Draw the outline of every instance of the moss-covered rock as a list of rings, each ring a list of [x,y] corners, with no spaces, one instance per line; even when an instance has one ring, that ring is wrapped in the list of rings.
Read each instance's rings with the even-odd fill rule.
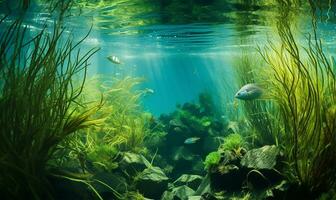
[[[196,190],[200,184],[203,178],[202,176],[196,175],[186,174],[182,174],[178,179],[174,181],[174,186],[180,186],[185,185],[189,187],[194,190]]]
[[[273,169],[277,163],[277,159],[280,154],[280,150],[274,145],[270,146],[268,145],[263,147],[256,149],[251,150],[246,153],[241,160],[241,165],[248,168],[259,169]]]
[[[166,191],[163,195],[161,199],[162,200],[188,200],[188,197],[193,195],[196,192],[187,186],[185,185],[177,187],[176,187],[175,187],[170,191]]]
[[[270,187],[275,184],[282,179],[282,175],[278,173],[278,170],[276,170],[277,163],[280,156],[280,152],[279,148],[274,145],[270,146],[268,145],[263,147],[251,150],[246,153],[241,160],[241,166],[249,171],[247,175],[247,181],[250,187],[255,188],[265,188]]]
[[[123,157],[119,164],[120,167],[119,167],[122,171],[126,171],[129,175],[134,175],[137,173],[142,171],[147,168],[151,166],[150,162],[143,156],[142,155],[129,152],[125,152],[124,154],[123,152]]]
[[[139,173],[135,179],[136,179],[136,187],[138,191],[146,197],[156,199],[160,199],[161,196],[163,192],[167,189],[168,183],[168,178],[162,170],[158,167],[150,167],[145,169],[140,173]]]

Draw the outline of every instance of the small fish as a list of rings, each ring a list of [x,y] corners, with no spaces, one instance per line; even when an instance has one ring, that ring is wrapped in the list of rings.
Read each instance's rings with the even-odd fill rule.
[[[144,92],[145,90],[145,94],[146,93],[154,94],[154,90],[149,88],[145,88]]]
[[[197,142],[200,138],[198,137],[190,137],[192,138],[187,138],[184,142],[184,144],[193,144]]]
[[[114,56],[108,56],[107,59],[111,62],[115,64],[122,64],[119,59],[118,57]]]
[[[252,100],[258,98],[262,95],[263,92],[261,88],[255,84],[252,83],[244,85],[235,95],[235,98],[243,100]]]

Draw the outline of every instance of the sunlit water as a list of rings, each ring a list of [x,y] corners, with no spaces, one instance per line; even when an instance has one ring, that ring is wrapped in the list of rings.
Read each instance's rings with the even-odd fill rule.
[[[154,93],[143,98],[144,109],[156,115],[172,112],[177,104],[197,100],[199,93],[204,92],[210,93],[219,107],[233,100],[234,93],[239,87],[236,82],[233,68],[234,60],[238,59],[244,49],[254,50],[258,46],[264,45],[268,39],[276,39],[271,27],[265,22],[268,15],[274,15],[273,11],[265,12],[273,7],[266,4],[262,7],[252,3],[248,6],[237,3],[227,2],[219,4],[215,1],[200,1],[192,7],[201,9],[200,13],[187,12],[190,5],[163,5],[154,1],[146,4],[140,1],[126,1],[102,2],[85,5],[81,8],[76,8],[66,19],[67,32],[77,39],[84,37],[92,27],[90,34],[82,45],[84,51],[97,46],[101,49],[90,61],[89,74],[90,78],[96,74],[102,74],[119,77],[132,76],[143,77],[147,80],[141,85],[141,89],[152,89]],[[324,23],[320,23],[320,34],[327,47],[327,51],[332,54],[335,52],[335,46],[336,36],[332,33],[336,30],[333,16],[328,16]],[[28,13],[30,20],[26,23],[32,33],[40,31],[44,24],[51,24],[53,21],[48,14],[38,11],[44,6],[36,6],[33,10]],[[107,56],[117,56],[123,64],[118,65],[108,61]],[[310,21],[303,21],[302,27],[309,26]],[[169,12],[175,9],[175,13]],[[329,15],[327,12],[321,15]],[[305,27],[301,31],[305,33]],[[174,6],[169,10],[169,6]]]

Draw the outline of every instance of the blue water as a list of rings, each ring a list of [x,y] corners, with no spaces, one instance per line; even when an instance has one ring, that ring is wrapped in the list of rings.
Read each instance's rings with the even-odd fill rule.
[[[144,98],[143,103],[145,110],[157,115],[164,113],[172,112],[176,108],[176,104],[181,104],[188,102],[197,100],[198,96],[201,92],[207,92],[211,94],[217,103],[219,108],[229,101],[233,101],[233,96],[238,87],[235,83],[233,69],[232,71],[233,60],[241,54],[241,47],[252,47],[254,43],[240,45],[236,34],[232,29],[232,25],[194,24],[186,25],[160,25],[145,27],[137,27],[141,30],[146,30],[143,34],[125,35],[108,34],[103,30],[95,30],[86,41],[87,48],[98,45],[101,49],[92,60],[92,67],[89,74],[101,73],[119,77],[127,76],[129,75],[143,77],[147,80],[142,85],[143,88],[149,88],[154,90],[153,94]],[[107,60],[106,56],[115,55],[124,63],[121,65],[116,65]],[[252,36],[251,38],[256,38],[259,36]],[[264,27],[260,27],[261,31]]]
[[[221,98],[232,96],[236,87],[234,84],[227,88],[227,83],[234,82],[233,73],[231,68],[234,51],[239,54],[239,49],[234,44],[230,44],[229,39],[225,51],[220,44],[211,44],[216,42],[207,38],[199,38],[199,40],[207,40],[210,44],[206,45],[199,45],[187,40],[175,37],[164,39],[159,39],[150,35],[134,38],[129,37],[121,38],[124,42],[117,42],[118,38],[108,37],[99,37],[102,41],[101,50],[96,56],[92,65],[98,67],[93,69],[90,74],[101,73],[115,75],[120,77],[130,75],[144,77],[146,80],[142,88],[149,88],[154,90],[154,94],[147,96],[144,100],[144,108],[156,115],[173,111],[176,104],[180,104],[197,99],[199,93],[204,92],[208,92],[216,95],[216,98]],[[110,55],[116,55],[125,64],[121,65],[115,65],[105,58]],[[193,25],[191,28],[199,29],[205,26]],[[184,28],[180,27],[169,27],[182,29]]]
[[[173,112],[176,105],[191,101],[196,101],[200,92],[207,92],[212,95],[219,109],[229,103],[233,101],[233,95],[239,88],[234,78],[233,61],[241,55],[243,48],[253,52],[258,45],[262,46],[269,39],[276,38],[272,33],[272,28],[263,22],[263,17],[267,16],[268,7],[243,7],[239,4],[220,4],[203,1],[199,3],[201,9],[209,8],[216,9],[209,13],[217,13],[217,16],[209,16],[205,13],[199,16],[192,14],[184,14],[187,5],[176,6],[176,13],[171,13],[169,9],[159,12],[160,3],[142,3],[143,9],[138,3],[142,1],[121,1],[93,3],[86,9],[74,9],[66,19],[67,33],[78,39],[82,37],[92,28],[90,34],[81,47],[84,51],[98,46],[101,50],[90,60],[89,77],[99,74],[105,74],[121,78],[127,76],[143,77],[146,81],[141,85],[139,89],[152,89],[154,93],[143,98],[143,105],[145,110],[150,112],[157,116],[163,113]],[[43,5],[35,6],[28,14],[28,27],[32,34],[41,30],[44,24],[53,24],[52,16],[42,11]],[[323,37],[329,53],[334,54],[336,38],[334,34],[336,27],[332,17],[319,24],[321,28],[319,33]],[[112,55],[117,56],[124,64],[118,65],[109,62],[106,57]],[[308,21],[300,25],[304,27],[309,26],[310,22]],[[258,8],[260,13],[253,11]],[[306,31],[303,27],[302,32]]]

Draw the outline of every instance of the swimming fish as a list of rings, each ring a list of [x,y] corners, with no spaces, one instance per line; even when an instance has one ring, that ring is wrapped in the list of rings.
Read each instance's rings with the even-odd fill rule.
[[[255,84],[252,83],[244,85],[235,95],[235,98],[243,100],[252,100],[258,98],[262,95],[263,92],[261,88]]]
[[[154,94],[154,90],[149,88],[145,88],[144,92],[147,93]]]
[[[190,137],[192,138],[187,138],[184,142],[184,144],[193,144],[197,142],[200,138],[198,137]]]
[[[108,56],[107,59],[111,62],[115,64],[122,64],[119,59],[118,57],[114,56]]]

